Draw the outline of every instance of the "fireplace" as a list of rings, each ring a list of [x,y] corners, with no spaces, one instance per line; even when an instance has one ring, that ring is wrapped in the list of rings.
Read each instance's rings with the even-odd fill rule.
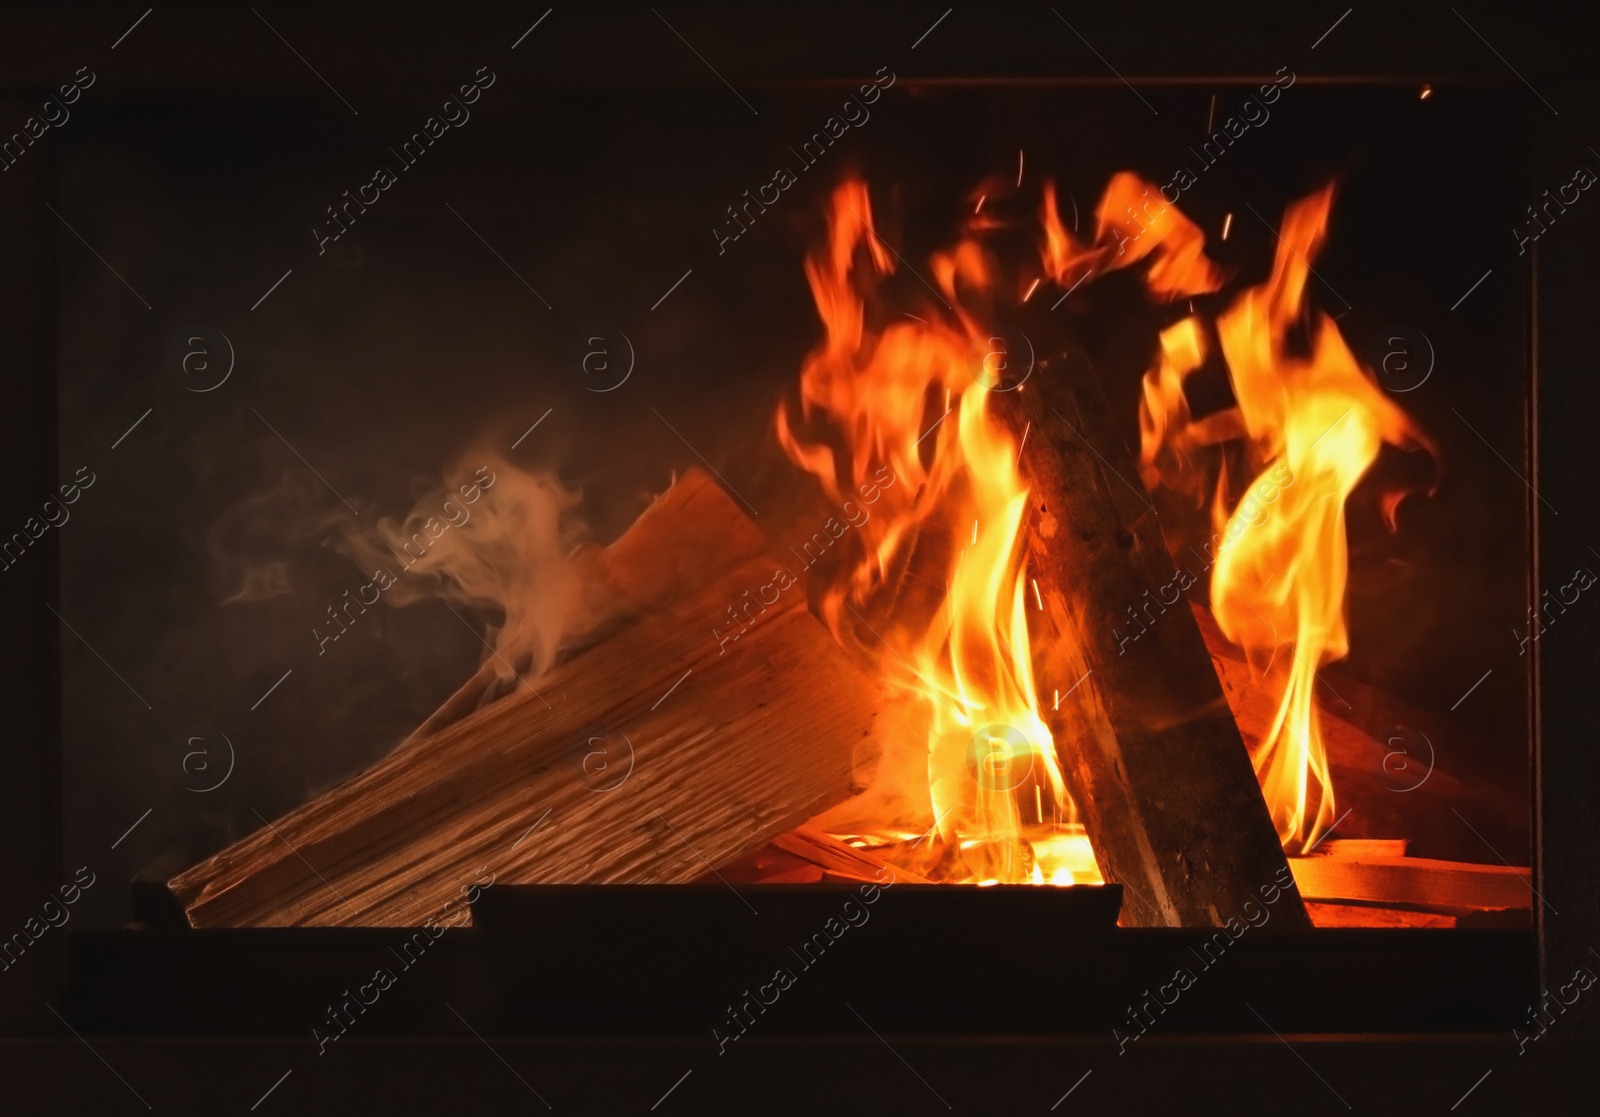
[[[66,1068],[100,1054],[76,1105],[188,1096],[161,1076],[209,1033],[224,1054],[204,1093],[267,1108],[302,1090],[347,1098],[372,1068],[418,1083],[398,1053],[420,1048],[498,1103],[762,1112],[992,1103],[1105,1106],[1145,1078],[1160,1097],[1313,1098],[1312,1105],[1398,1107],[1360,1068],[1381,1064],[1421,1103],[1505,1111],[1514,1096],[1564,1099],[1594,1018],[1587,997],[1600,930],[1582,874],[1596,848],[1582,685],[1592,564],[1581,484],[1580,263],[1595,156],[1566,129],[1588,89],[1490,17],[1461,12],[1427,31],[1365,12],[1170,22],[1137,35],[1108,15],[790,9],[759,33],[719,9],[608,17],[532,11],[442,46],[420,28],[294,10],[124,20],[89,65],[24,81],[13,101],[53,130],[7,148],[4,182],[15,197],[16,329],[41,371],[5,568],[46,653],[18,663],[16,704],[41,720],[11,811],[21,850],[5,979],[32,984],[14,1023]],[[219,36],[242,42],[236,66],[192,51]],[[427,57],[401,81],[380,47]],[[837,1091],[797,1079],[834,1065]]]

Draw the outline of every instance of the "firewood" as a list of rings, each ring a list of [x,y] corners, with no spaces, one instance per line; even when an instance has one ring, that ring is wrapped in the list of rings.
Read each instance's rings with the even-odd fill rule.
[[[168,881],[195,927],[382,925],[416,926],[446,910],[474,883],[683,883],[778,836],[854,792],[853,755],[872,733],[880,699],[876,683],[851,663],[807,609],[803,587],[765,552],[759,531],[714,483],[696,470],[679,481],[594,562],[626,607],[600,640],[482,709],[443,711],[429,730],[362,773]]]
[[[1513,860],[1527,857],[1529,806],[1525,786],[1481,761],[1482,746],[1466,747],[1465,731],[1345,676],[1331,683],[1325,668],[1317,690],[1320,726],[1336,793],[1337,827],[1317,851],[1340,839],[1405,839],[1407,853],[1463,862],[1500,853]],[[1280,697],[1251,672],[1242,651],[1228,642],[1207,608],[1191,600],[1192,609],[1231,710],[1248,747],[1255,749],[1271,727]]]
[[[783,851],[811,862],[835,875],[862,880],[882,879],[883,875],[891,875],[895,883],[932,883],[928,878],[891,864],[866,851],[860,850],[811,826],[803,826],[776,837],[772,844]]]
[[[781,872],[775,872],[761,877],[751,883],[770,884],[812,884],[822,882],[826,875],[822,868],[808,864]]]
[[[1407,839],[1328,839],[1319,843],[1313,851],[1314,855],[1352,859],[1377,857],[1390,858],[1399,858],[1407,856],[1409,843]]]
[[[1285,858],[1248,756],[1192,616],[1182,602],[1183,585],[1163,538],[1160,525],[1086,357],[1076,352],[1039,368],[996,409],[1024,435],[1021,466],[1030,488],[1026,557],[1043,599],[1042,612],[1031,612],[1035,670],[1044,715],[1055,734],[1062,767],[1106,879],[1130,886],[1122,921],[1143,925],[1220,926],[1286,873]],[[1301,899],[1287,888],[1276,905],[1274,927],[1310,927]]]
[[[1311,857],[1290,858],[1289,863],[1302,896],[1309,900],[1360,901],[1431,908],[1489,910],[1527,908],[1533,903],[1532,877],[1528,868],[1455,862],[1421,858],[1372,856],[1354,857]]]
[[[1306,906],[1316,928],[1452,928],[1460,925],[1457,915],[1372,905],[1338,903],[1306,900]]]

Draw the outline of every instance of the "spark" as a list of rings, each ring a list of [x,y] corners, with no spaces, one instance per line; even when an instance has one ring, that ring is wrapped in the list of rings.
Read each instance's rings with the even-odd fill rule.
[[[1041,277],[1034,280],[1023,297],[1023,302],[1026,303],[1037,288],[1041,281]]]
[[[1057,303],[1052,305],[1052,310],[1056,309],[1077,287],[1093,273],[1094,269],[1091,267],[1057,300]]]
[[[1031,579],[1031,581],[1038,608],[1043,611],[1042,597],[1037,582],[1037,578]]]
[[[949,407],[931,427],[920,437],[914,445],[920,445],[922,441],[938,427],[943,421],[955,408]],[[947,403],[948,401],[948,392],[947,394]]]
[[[974,214],[980,213],[985,200],[986,200],[986,194],[980,196],[976,205]]]
[[[1222,227],[1220,240],[1227,241],[1231,227],[1233,216],[1231,212],[1226,214]]]

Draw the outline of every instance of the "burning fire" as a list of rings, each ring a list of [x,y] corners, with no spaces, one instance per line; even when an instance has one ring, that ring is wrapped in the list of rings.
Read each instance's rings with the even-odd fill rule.
[[[1217,539],[1211,603],[1221,628],[1282,695],[1272,726],[1252,758],[1281,841],[1308,851],[1334,819],[1334,794],[1314,696],[1318,667],[1349,654],[1344,605],[1348,563],[1344,503],[1385,444],[1437,449],[1355,360],[1333,320],[1320,312],[1308,317],[1306,290],[1311,264],[1325,235],[1333,194],[1331,186],[1288,207],[1271,275],[1263,285],[1243,292],[1217,320],[1216,331],[1238,405],[1196,422],[1189,413],[1183,384],[1207,357],[1207,337],[1197,317],[1187,317],[1162,333],[1158,364],[1145,376],[1141,409],[1142,467],[1146,482],[1201,493],[1207,472],[1191,455],[1200,447],[1238,440],[1243,446],[1241,475],[1251,479],[1229,512],[1230,470],[1220,469],[1212,506]],[[1308,325],[1309,354],[1302,356],[1290,345],[1291,332],[1303,322]],[[1392,530],[1400,493],[1384,499],[1384,516]]]
[[[1028,493],[1018,469],[1018,441],[990,414],[989,399],[1002,367],[982,327],[961,305],[962,292],[984,292],[995,282],[991,265],[976,241],[967,240],[933,259],[933,274],[955,322],[904,318],[880,327],[867,324],[866,301],[895,266],[873,226],[870,199],[863,183],[851,181],[833,193],[829,240],[805,265],[825,336],[803,365],[800,388],[801,420],[826,420],[841,447],[801,439],[786,405],[776,413],[778,439],[794,461],[815,475],[834,502],[848,501],[874,470],[887,465],[897,480],[884,494],[888,507],[863,527],[864,554],[825,593],[821,612],[839,641],[873,655],[893,685],[927,702],[926,809],[944,850],[955,851],[949,878],[988,882],[1072,882],[1064,859],[1086,867],[1057,841],[1032,845],[1022,838],[1026,818],[1036,828],[1048,828],[1047,815],[1071,824],[1076,819],[1061,777],[1052,736],[1038,710],[1026,619],[1027,579],[1019,540]],[[933,610],[911,620],[883,614],[895,599],[927,598],[921,587],[930,583],[944,590]],[[879,629],[862,610],[879,615]]]
[[[1176,208],[1151,195],[1151,186],[1128,171],[1112,176],[1096,211],[1097,233],[1093,246],[1079,245],[1062,225],[1053,183],[1045,183],[1041,219],[1044,233],[1043,262],[1051,277],[1062,286],[1071,287],[1097,272],[1103,273],[1152,259],[1144,280],[1151,294],[1169,299],[1215,291],[1222,284],[1221,274],[1204,254],[1204,233]]]
[[[825,333],[801,369],[799,416],[781,404],[775,418],[779,442],[837,504],[847,502],[886,466],[899,482],[884,489],[884,509],[862,526],[859,557],[843,563],[822,597],[821,614],[840,643],[870,657],[893,686],[925,711],[926,756],[889,774],[890,793],[823,824],[878,847],[879,854],[941,880],[1065,883],[1100,879],[1038,705],[1028,634],[1029,580],[1020,543],[1028,492],[1018,465],[1021,444],[989,408],[1004,368],[975,304],[988,306],[1008,284],[978,238],[1003,224],[979,203],[967,216],[968,236],[931,258],[933,284],[945,311],[893,317],[880,286],[896,262],[875,230],[866,185],[849,180],[831,196],[828,239],[806,260],[807,277]],[[1213,516],[1219,537],[1210,598],[1221,627],[1282,696],[1273,728],[1252,757],[1281,840],[1309,848],[1334,819],[1334,796],[1313,693],[1318,666],[1347,655],[1345,502],[1383,445],[1434,447],[1358,363],[1326,314],[1307,318],[1306,282],[1332,207],[1331,187],[1290,207],[1268,282],[1240,294],[1214,324],[1238,404],[1196,420],[1183,390],[1212,347],[1206,325],[1193,311],[1161,333],[1157,365],[1145,376],[1140,418],[1143,479],[1204,498],[1211,485],[1199,450],[1239,442],[1214,483]],[[1149,294],[1166,302],[1219,291],[1225,277],[1204,254],[1205,234],[1134,174],[1114,175],[1097,207],[1094,241],[1081,243],[1062,225],[1054,187],[1046,183],[1040,216],[1044,273],[1064,289],[1142,261]],[[1036,280],[1015,283],[1019,303],[1035,294]],[[1295,346],[1301,324],[1309,325],[1309,352]],[[1398,495],[1383,505],[1392,529]]]

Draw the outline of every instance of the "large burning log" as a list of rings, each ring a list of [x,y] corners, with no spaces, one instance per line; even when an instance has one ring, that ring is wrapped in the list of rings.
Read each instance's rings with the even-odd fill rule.
[[[418,925],[444,911],[472,882],[556,883],[685,882],[774,838],[856,791],[852,770],[878,711],[877,685],[855,667],[810,613],[796,576],[766,554],[759,531],[705,475],[693,470],[650,507],[620,540],[595,557],[599,575],[627,606],[598,642],[497,701],[461,716],[486,676],[467,686],[406,744],[368,770],[170,880],[169,885],[194,926]]]
[[[1245,903],[1261,903],[1261,890],[1289,880],[1287,863],[1246,750],[1183,592],[1187,589],[1167,550],[1154,509],[1141,485],[1136,463],[1119,436],[1092,367],[1080,353],[1040,366],[1013,395],[1015,407],[1000,406],[1023,439],[1021,466],[1030,486],[1027,538],[1029,568],[1036,577],[1043,612],[1032,627],[1041,707],[1055,734],[1062,767],[1106,879],[1129,886],[1122,921],[1139,925],[1217,926],[1242,915]],[[1291,887],[1274,907],[1278,926],[1310,927],[1303,903]]]

